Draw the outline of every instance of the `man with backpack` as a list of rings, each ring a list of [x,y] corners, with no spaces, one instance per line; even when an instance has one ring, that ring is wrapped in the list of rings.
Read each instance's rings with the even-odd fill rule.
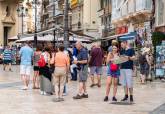
[[[145,84],[146,79],[149,74],[150,64],[149,66],[150,61],[149,63],[149,57],[148,52],[151,50],[148,48],[144,48],[142,53],[139,57],[140,70],[141,82],[143,84]]]

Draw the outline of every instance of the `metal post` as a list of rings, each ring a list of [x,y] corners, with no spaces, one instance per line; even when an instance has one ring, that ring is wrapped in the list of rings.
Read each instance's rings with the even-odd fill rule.
[[[35,28],[34,41],[34,47],[37,47],[37,33],[36,35],[37,31],[37,24],[36,26],[37,22],[36,24],[37,18],[37,0],[35,0],[34,5],[35,3]]]
[[[69,34],[68,21],[68,12],[69,6],[68,8],[69,5],[68,0],[65,0],[65,4],[64,2],[65,6],[64,13],[64,47],[67,48],[69,47]]]
[[[54,49],[56,45],[55,46],[55,42],[56,38],[55,40],[56,33],[56,30],[54,30],[54,37],[53,41]]]
[[[22,36],[23,34],[23,19],[24,13],[23,15],[24,7],[22,6],[21,10],[22,22]]]
[[[56,22],[55,19],[56,14],[55,16],[56,11],[54,10],[56,10],[55,5],[55,0],[53,1],[54,3],[53,9],[53,13],[54,25],[54,29],[55,27]],[[55,49],[55,42],[56,30],[54,30],[54,38],[53,43]]]

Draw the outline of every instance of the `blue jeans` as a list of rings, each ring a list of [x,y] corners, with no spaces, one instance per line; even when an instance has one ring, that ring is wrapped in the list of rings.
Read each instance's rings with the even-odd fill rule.
[[[72,80],[75,80],[76,82],[77,78],[77,68],[73,68],[73,73],[71,73]]]

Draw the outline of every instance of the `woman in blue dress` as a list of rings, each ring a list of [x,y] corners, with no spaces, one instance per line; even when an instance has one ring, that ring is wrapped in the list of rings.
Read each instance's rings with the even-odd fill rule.
[[[120,75],[120,72],[119,65],[113,63],[114,59],[114,58],[118,58],[119,57],[118,48],[115,44],[113,47],[112,45],[112,52],[109,52],[107,59],[107,73],[106,88],[106,95],[104,99],[105,102],[108,101],[108,97],[110,92],[111,85],[113,84],[113,94],[112,101],[117,101],[116,97],[117,89],[118,79]]]

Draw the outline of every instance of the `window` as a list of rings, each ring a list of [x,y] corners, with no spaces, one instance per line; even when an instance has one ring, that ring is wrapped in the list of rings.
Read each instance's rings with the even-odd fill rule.
[[[157,15],[158,25],[162,25],[164,22],[164,12],[165,8],[164,4],[162,0],[158,0],[158,6],[157,4],[158,9],[157,13],[159,13]]]
[[[101,9],[104,8],[104,0],[100,0],[100,5]]]

